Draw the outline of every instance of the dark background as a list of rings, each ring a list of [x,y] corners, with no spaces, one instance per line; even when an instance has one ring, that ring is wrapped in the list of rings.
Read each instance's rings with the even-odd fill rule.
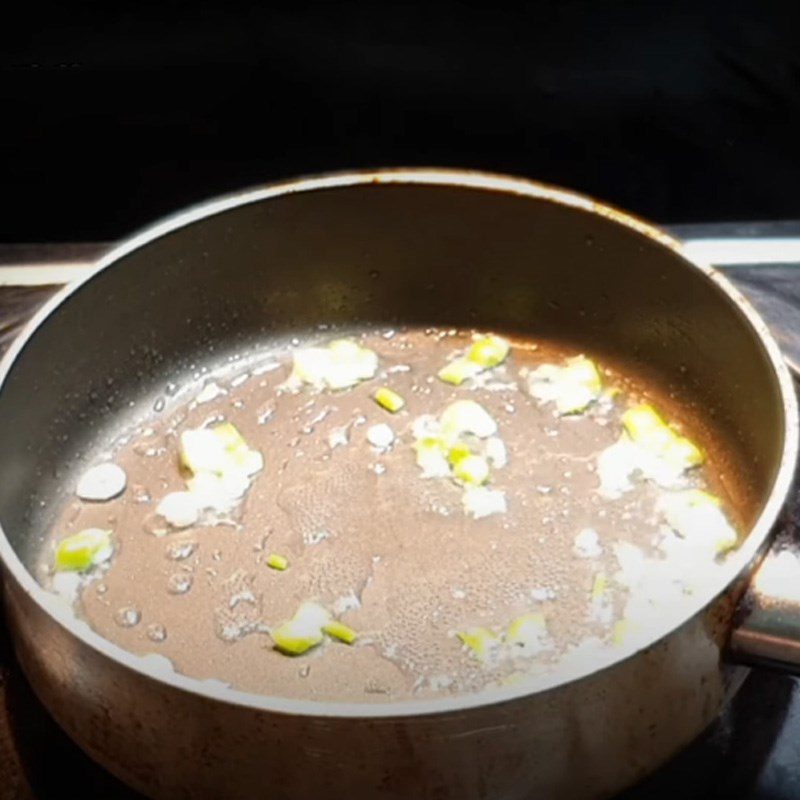
[[[176,208],[214,194],[286,176],[339,168],[387,165],[454,165],[515,173],[580,189],[662,222],[800,218],[800,2],[764,2],[534,2],[515,12],[481,3],[287,3],[283,4],[139,3],[129,8],[108,2],[23,6],[23,21],[4,19],[0,33],[0,241],[47,241],[115,238]]]

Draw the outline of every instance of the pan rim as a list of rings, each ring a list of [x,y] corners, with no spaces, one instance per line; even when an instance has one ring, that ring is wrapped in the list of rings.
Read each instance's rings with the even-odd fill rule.
[[[714,283],[742,315],[764,350],[778,385],[784,418],[782,456],[764,507],[726,571],[725,581],[713,592],[699,594],[699,600],[668,632],[646,644],[646,649],[663,640],[707,609],[756,563],[769,544],[770,535],[792,484],[798,455],[798,409],[791,375],[777,344],[763,320],[739,291],[709,264],[687,257],[680,242],[652,223],[583,194],[532,180],[482,171],[429,167],[402,167],[326,173],[272,183],[219,196],[174,213],[135,233],[106,254],[85,277],[61,289],[34,315],[0,361],[0,393],[17,359],[45,321],[74,293],[130,253],[171,232],[231,209],[287,195],[368,185],[415,185],[495,192],[548,201],[607,218],[667,248]],[[460,712],[514,701],[584,681],[616,667],[636,656],[644,646],[570,678],[557,678],[532,688],[523,684],[452,697],[390,702],[350,703],[290,699],[235,690],[218,681],[200,681],[163,668],[163,658],[137,657],[102,637],[74,615],[64,613],[21,562],[0,525],[0,558],[6,582],[11,579],[45,614],[94,651],[143,677],[213,701],[279,714],[314,717],[393,719]]]

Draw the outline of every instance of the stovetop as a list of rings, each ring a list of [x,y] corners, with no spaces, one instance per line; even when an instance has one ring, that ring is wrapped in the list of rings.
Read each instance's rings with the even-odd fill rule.
[[[800,796],[800,681],[792,677],[759,669],[753,671],[734,700],[696,741],[650,778],[621,795],[619,800],[720,800],[736,797],[745,800],[797,800]],[[90,760],[59,728],[36,698],[19,669],[0,620],[0,800],[31,800],[79,797],[83,800],[130,799],[140,797]],[[800,222],[678,226],[672,229],[677,236],[690,241],[693,254],[719,265],[750,299],[770,325],[792,366],[800,366]],[[66,281],[80,277],[106,246],[101,244],[0,246],[0,353],[5,349],[32,313]],[[785,516],[792,533],[800,528],[800,491]]]

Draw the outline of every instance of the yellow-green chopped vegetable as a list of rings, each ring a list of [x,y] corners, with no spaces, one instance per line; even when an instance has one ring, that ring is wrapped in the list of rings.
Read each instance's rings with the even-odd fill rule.
[[[489,476],[489,466],[487,461],[483,457],[475,455],[469,455],[458,460],[453,467],[453,476],[464,483],[474,485],[480,485],[486,482]]]
[[[591,593],[591,600],[596,601],[602,598],[607,588],[607,578],[605,574],[599,571],[594,577]]]
[[[388,387],[381,387],[375,392],[374,397],[375,401],[382,407],[392,413],[399,411],[405,404],[405,400],[398,394]]]
[[[448,477],[457,480],[465,487],[462,502],[466,514],[479,518],[506,510],[505,494],[500,491],[487,489],[483,486],[489,478],[491,465],[499,468],[505,465],[507,456],[503,442],[494,436],[498,425],[484,407],[472,400],[459,400],[449,404],[437,419],[427,414],[415,420],[413,428],[416,439],[414,446],[417,464],[423,469],[423,478]]]
[[[202,473],[209,473],[221,476],[235,472],[251,475],[263,468],[263,458],[259,452],[250,449],[235,426],[226,422],[210,428],[203,428],[184,431],[181,435],[180,446],[180,459],[182,466],[195,475]]]
[[[217,425],[210,429],[215,436],[219,439],[225,449],[231,452],[247,446],[246,443],[237,428],[231,422],[225,422]]]
[[[297,632],[291,621],[270,632],[275,646],[281,652],[288,655],[300,655],[321,643],[323,639],[323,635],[321,629],[310,631]]]
[[[249,475],[260,470],[263,466],[263,458],[258,451],[250,449],[238,430],[232,423],[224,422],[211,428],[212,433],[222,442],[229,457],[235,467],[240,469]]]
[[[267,558],[266,563],[270,568],[280,571],[284,571],[288,568],[289,562],[285,557],[271,552]]]
[[[470,650],[480,660],[485,661],[492,657],[501,643],[500,638],[490,630],[484,627],[476,627],[456,634],[462,644]]]
[[[602,388],[601,378],[596,366],[592,360],[583,355],[580,355],[566,360],[566,369],[572,382],[585,386],[588,389],[594,394],[599,394]]]
[[[543,364],[531,372],[528,377],[528,387],[531,394],[542,402],[554,402],[559,415],[564,415],[580,413],[592,402],[598,399],[602,392],[602,382],[595,363],[583,355],[566,359],[563,366],[552,364]]]
[[[334,361],[341,363],[349,363],[359,359],[364,350],[360,345],[351,339],[338,339],[330,342],[327,348]]]
[[[465,357],[460,357],[450,362],[440,369],[437,375],[443,382],[458,386],[469,378],[479,374],[482,370],[481,366]]]
[[[442,381],[458,386],[467,379],[499,364],[507,357],[509,350],[509,343],[500,337],[492,335],[488,335],[477,340],[470,346],[466,355],[455,359],[447,364],[438,372],[438,376]]]
[[[667,445],[672,438],[670,429],[667,424],[650,404],[640,404],[627,409],[622,416],[622,423],[624,428],[633,441],[655,449],[659,449]]]
[[[309,384],[318,389],[343,389],[353,386],[362,381],[373,377],[377,371],[378,359],[374,352],[349,339],[332,340],[326,347],[312,347],[293,351],[293,371],[287,383],[290,388],[298,388],[304,383]]]
[[[686,437],[676,436],[667,446],[663,455],[666,460],[671,463],[689,468],[700,465],[704,460],[704,456],[700,449]]]
[[[347,644],[352,644],[357,638],[356,632],[340,621],[333,619],[326,609],[315,603],[307,602],[300,607],[292,619],[271,631],[271,637],[277,650],[288,655],[301,655],[322,642],[325,634]]]
[[[676,467],[686,469],[703,463],[704,456],[698,447],[687,438],[679,435],[670,427],[650,404],[641,404],[628,409],[622,416],[622,424],[629,437],[637,444],[658,455]]]
[[[97,528],[89,528],[67,537],[59,542],[55,550],[54,567],[56,571],[85,571],[101,561],[110,557],[112,551],[111,538],[111,531]]]
[[[281,652],[288,655],[300,655],[323,642],[323,628],[330,620],[330,614],[322,607],[314,603],[304,603],[297,611],[292,619],[271,631],[271,637],[276,648]]]
[[[323,631],[330,636],[344,643],[349,645],[355,642],[357,635],[355,631],[345,624],[337,620],[331,620],[323,626]]]
[[[469,349],[467,355],[467,359],[485,369],[494,367],[504,361],[508,354],[510,348],[508,342],[500,337],[492,335],[489,335],[474,342]]]
[[[450,464],[454,466],[464,459],[470,456],[471,452],[469,448],[465,443],[457,442],[448,450],[447,459]]]

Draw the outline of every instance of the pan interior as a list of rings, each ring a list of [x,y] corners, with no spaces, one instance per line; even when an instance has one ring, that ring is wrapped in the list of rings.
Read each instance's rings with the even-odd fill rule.
[[[128,253],[73,293],[42,323],[11,368],[0,393],[0,524],[23,562],[32,570],[55,510],[73,489],[76,473],[98,456],[100,448],[164,405],[179,404],[208,369],[225,364],[232,372],[297,338],[319,337],[320,324],[343,331],[383,326],[450,327],[502,331],[521,338],[554,340],[630,370],[697,414],[724,440],[734,462],[749,465],[741,480],[742,506],[752,520],[767,498],[780,463],[784,423],[780,389],[761,341],[729,298],[701,272],[652,240],[603,216],[536,198],[445,186],[359,185],[283,196],[239,206],[187,224]]]

